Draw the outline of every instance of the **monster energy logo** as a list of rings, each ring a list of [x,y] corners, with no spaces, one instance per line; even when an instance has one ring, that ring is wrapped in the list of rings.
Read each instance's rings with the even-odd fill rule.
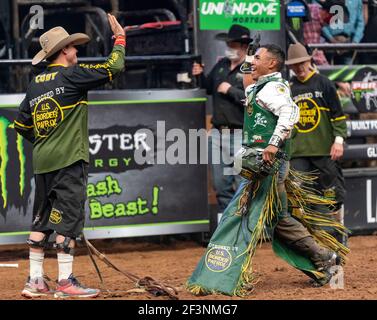
[[[326,66],[326,69],[319,68],[320,73],[326,76],[332,81],[348,82],[354,80],[354,78],[359,71],[366,68],[367,67],[372,69],[377,70],[377,65],[352,65],[346,66],[339,68],[335,67],[337,66],[331,66],[334,68],[327,68]]]
[[[8,146],[8,134],[9,130],[13,130],[13,124],[6,118],[1,116],[0,119],[0,179],[1,195],[3,202],[3,208],[7,207],[8,196],[7,181],[7,170],[10,165],[9,161]],[[25,158],[23,142],[23,138],[17,134],[16,143],[18,155],[18,162],[20,167],[19,178],[19,192],[21,196],[23,196],[25,187]],[[12,162],[13,166],[15,165],[15,162]]]
[[[293,19],[292,17],[292,26],[295,31],[298,31],[300,29],[300,25],[301,19],[299,18],[294,17]]]

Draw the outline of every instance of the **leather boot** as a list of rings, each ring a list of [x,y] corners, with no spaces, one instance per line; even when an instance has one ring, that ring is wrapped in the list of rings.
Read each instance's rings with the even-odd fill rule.
[[[292,249],[310,259],[318,271],[323,271],[328,269],[337,264],[337,257],[336,253],[330,250],[323,247],[319,246],[313,238],[313,237],[309,236],[301,239],[291,244]]]

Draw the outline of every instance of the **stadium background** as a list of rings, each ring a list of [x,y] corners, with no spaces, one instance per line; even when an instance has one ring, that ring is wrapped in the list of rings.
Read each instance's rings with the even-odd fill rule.
[[[90,134],[134,134],[139,128],[149,128],[154,134],[153,139],[158,140],[156,120],[166,120],[166,130],[177,125],[186,132],[190,129],[210,128],[211,100],[199,87],[198,79],[190,78],[191,62],[202,60],[208,70],[223,53],[224,45],[213,38],[216,33],[227,30],[228,25],[220,20],[207,21],[201,9],[205,1],[176,0],[156,1],[60,1],[58,6],[52,1],[0,1],[0,127],[1,153],[0,242],[1,262],[15,261],[19,263],[19,272],[0,268],[0,276],[14,277],[3,298],[18,297],[17,284],[22,283],[27,272],[26,245],[9,246],[26,241],[31,213],[33,185],[30,162],[30,146],[22,142],[8,126],[13,119],[30,78],[40,69],[30,67],[30,59],[38,49],[38,36],[44,31],[29,29],[34,15],[29,10],[35,4],[43,8],[44,29],[60,24],[70,32],[87,32],[93,39],[90,44],[78,52],[83,61],[102,61],[111,48],[110,30],[105,19],[105,12],[112,11],[117,13],[122,25],[128,26],[126,70],[123,76],[110,85],[90,93]],[[96,239],[133,238],[124,240],[102,240],[97,243],[123,266],[140,274],[147,273],[181,288],[180,294],[185,298],[191,297],[183,291],[183,283],[190,274],[204,249],[201,244],[206,243],[217,222],[217,207],[206,165],[162,165],[140,167],[134,166],[122,167],[122,159],[133,158],[118,148],[110,152],[103,148],[99,154],[93,155],[89,182],[94,186],[109,177],[118,181],[122,189],[120,194],[95,195],[95,201],[102,203],[129,203],[140,197],[148,209],[147,213],[120,216],[98,214],[88,204],[86,230],[88,238]],[[377,291],[368,280],[375,264],[372,247],[377,243],[373,234],[377,228],[377,171],[375,166],[377,157],[376,82],[377,72],[373,64],[358,64],[360,59],[350,66],[319,66],[319,70],[332,80],[350,83],[352,93],[342,99],[344,109],[348,116],[349,135],[343,165],[348,195],[345,204],[345,224],[352,230],[350,264],[345,267],[345,284],[350,290],[310,289],[304,277],[274,258],[267,242],[260,251],[257,260],[263,281],[255,296],[261,298],[322,298],[330,294],[334,298],[372,298],[377,296]],[[260,30],[263,42],[273,42],[286,48],[292,38],[300,36],[300,27],[305,21],[305,15],[300,13],[300,1],[277,1],[279,9],[270,24],[259,16],[261,22],[243,22],[253,31]],[[115,275],[108,271],[109,287],[115,286],[122,290],[129,289],[127,282],[122,286]],[[376,50],[372,43],[348,44],[359,52]],[[77,268],[84,270],[90,262],[83,254],[78,259]],[[96,281],[94,270],[83,277],[90,285]],[[106,110],[109,115],[104,122],[100,115]],[[166,271],[155,267],[166,263]],[[331,46],[321,45],[325,50],[331,52]],[[369,24],[375,18],[370,10]],[[240,16],[238,22],[247,21]],[[308,45],[314,48],[319,44]]]

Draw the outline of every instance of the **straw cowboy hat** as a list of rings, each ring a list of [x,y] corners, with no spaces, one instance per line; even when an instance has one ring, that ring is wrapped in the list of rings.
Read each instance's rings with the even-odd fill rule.
[[[34,57],[32,61],[32,65],[35,65],[62,49],[69,44],[78,45],[87,43],[90,39],[89,36],[83,33],[77,33],[70,35],[68,33],[63,27],[58,26],[51,29],[46,32],[40,36],[39,40],[42,50],[37,53]]]
[[[215,36],[215,39],[218,40],[229,42],[236,42],[248,44],[252,41],[252,38],[250,38],[250,33],[249,29],[240,25],[235,25],[231,26],[228,33],[220,33]]]
[[[298,43],[294,44],[291,44],[288,49],[288,56],[286,61],[285,62],[286,65],[291,65],[307,61],[309,61],[312,59],[312,55],[309,55],[306,49],[302,44]]]

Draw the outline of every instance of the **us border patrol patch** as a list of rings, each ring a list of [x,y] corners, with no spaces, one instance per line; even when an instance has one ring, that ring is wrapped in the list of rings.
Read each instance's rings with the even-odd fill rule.
[[[321,120],[321,113],[318,105],[315,100],[309,98],[305,99],[301,99],[296,102],[300,110],[300,115],[299,122],[295,124],[295,128],[301,133],[306,133],[311,132],[317,128]]]
[[[60,122],[64,119],[64,113],[61,107],[57,101],[50,97],[45,99],[40,100],[35,107],[33,115],[33,120],[37,136],[46,138],[52,130],[57,127]]]
[[[231,264],[232,260],[232,256],[228,250],[224,248],[214,247],[207,252],[205,259],[205,263],[207,267],[210,271],[217,272],[222,272],[228,269]]]

